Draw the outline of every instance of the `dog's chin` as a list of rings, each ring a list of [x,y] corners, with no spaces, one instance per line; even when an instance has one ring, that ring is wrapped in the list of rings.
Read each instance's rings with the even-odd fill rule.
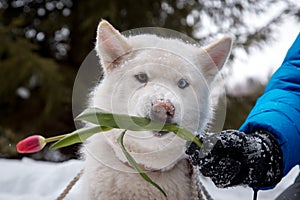
[[[179,160],[183,158],[185,145],[185,141],[179,138],[171,132],[158,132],[150,131],[134,132],[128,131],[124,139],[124,144],[126,148],[135,159],[137,163],[143,166],[147,169],[154,170],[166,170],[172,168],[177,162]],[[124,163],[128,163],[128,162],[116,141],[119,134],[107,134],[107,138],[116,155],[118,159]]]
[[[173,133],[166,131],[153,131],[153,134],[155,137],[164,139],[166,137],[170,136],[172,133],[173,135]]]

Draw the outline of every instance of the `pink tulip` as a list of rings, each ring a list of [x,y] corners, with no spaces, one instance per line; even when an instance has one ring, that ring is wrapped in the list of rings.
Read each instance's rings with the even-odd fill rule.
[[[46,144],[45,138],[39,135],[32,135],[34,136],[30,136],[19,142],[16,146],[18,152],[21,153],[32,153],[37,152],[43,149]]]

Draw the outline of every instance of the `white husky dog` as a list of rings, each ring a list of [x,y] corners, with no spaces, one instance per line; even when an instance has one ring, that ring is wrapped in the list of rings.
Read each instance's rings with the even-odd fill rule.
[[[178,39],[168,39],[149,34],[143,34],[127,37],[123,36],[106,21],[101,21],[98,27],[96,49],[104,71],[104,78],[100,84],[95,87],[91,96],[89,106],[96,107],[112,112],[147,117],[152,120],[177,124],[184,127],[193,133],[204,129],[211,118],[212,110],[209,98],[212,81],[227,60],[231,47],[232,42],[230,38],[226,37],[206,47],[202,48],[189,44]],[[123,154],[117,142],[117,138],[122,131],[117,129],[104,133],[96,134],[88,139],[83,148],[85,159],[85,164],[83,178],[85,198],[90,200],[125,199],[130,200],[153,199],[166,199],[159,190],[147,182],[132,168]],[[177,200],[191,199],[192,195],[190,170],[184,154],[186,141],[171,133],[155,131],[143,131],[139,132],[127,131],[124,142],[126,148],[150,178],[166,191],[168,199]]]

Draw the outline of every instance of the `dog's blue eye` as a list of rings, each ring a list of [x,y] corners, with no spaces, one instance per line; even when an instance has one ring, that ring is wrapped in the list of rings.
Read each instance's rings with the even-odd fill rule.
[[[139,73],[135,75],[135,77],[140,83],[144,83],[148,82],[148,77],[146,73]]]
[[[189,86],[189,82],[188,84],[187,80],[183,79],[180,79],[177,83],[178,87],[182,89],[183,89]]]

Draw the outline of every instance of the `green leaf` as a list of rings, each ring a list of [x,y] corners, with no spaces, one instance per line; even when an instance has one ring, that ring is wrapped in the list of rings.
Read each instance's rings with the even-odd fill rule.
[[[82,120],[98,125],[110,127],[135,131],[154,130],[160,130],[163,126],[163,124],[154,122],[147,118],[138,117],[134,116],[127,116],[129,115],[110,113],[108,112],[98,108],[88,108],[75,118],[75,120]]]
[[[194,142],[201,148],[202,144],[199,139],[190,132],[182,127],[175,124],[162,123],[151,121],[150,119],[141,117],[134,116],[130,116],[122,114],[110,113],[101,109],[97,108],[88,108],[75,118],[75,120],[81,120],[92,123],[97,125],[121,129],[135,131],[167,131],[172,132],[182,139],[189,141]]]
[[[102,126],[94,126],[92,127],[87,127],[79,129],[71,133],[66,135],[66,136],[50,146],[50,149],[55,149],[64,147],[69,146],[73,144],[84,142],[86,139],[94,134],[105,131],[111,130],[111,128]]]
[[[124,130],[120,135],[117,140],[124,154],[131,165],[132,166],[135,168],[143,179],[151,184],[163,193],[164,196],[167,197],[167,195],[164,190],[149,177],[139,166],[134,159],[129,153],[126,149],[123,143],[124,136],[126,132],[126,130]]]
[[[199,146],[200,149],[202,146],[202,142],[189,131],[182,127],[174,124],[165,124],[164,126],[164,130],[171,132],[172,132],[179,137],[187,141],[189,141],[193,142]]]

